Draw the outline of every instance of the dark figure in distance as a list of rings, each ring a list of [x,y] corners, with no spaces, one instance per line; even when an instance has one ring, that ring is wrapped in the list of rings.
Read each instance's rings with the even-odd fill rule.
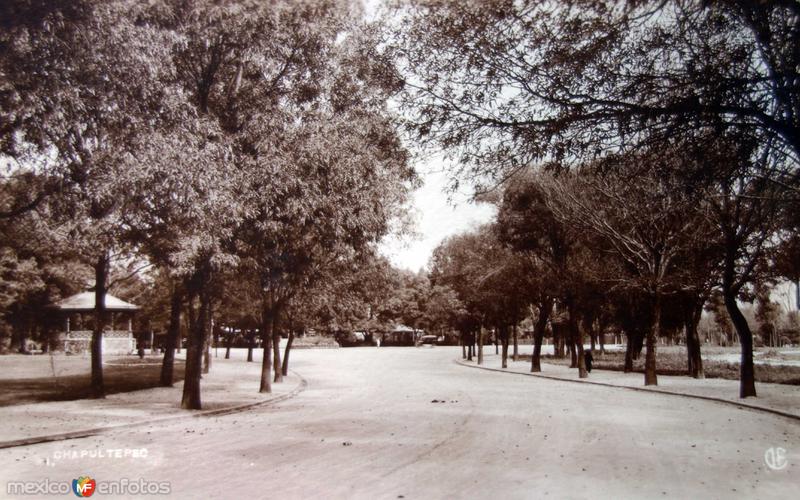
[[[585,351],[584,355],[585,365],[587,372],[591,372],[592,368],[593,356],[591,351],[589,350],[590,351]]]

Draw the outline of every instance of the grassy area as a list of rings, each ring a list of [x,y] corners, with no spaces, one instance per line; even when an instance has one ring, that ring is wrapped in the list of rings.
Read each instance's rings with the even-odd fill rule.
[[[76,400],[89,397],[90,369],[90,360],[81,356],[72,357],[61,355],[52,357],[45,355],[26,356],[22,355],[0,355],[0,406],[7,406],[39,402]],[[104,380],[107,394],[135,391],[159,386],[161,363],[161,357],[148,357],[142,360],[134,356],[128,357],[110,357],[104,367]],[[184,379],[184,363],[176,359],[174,376],[176,381]]]
[[[780,366],[761,364],[756,364],[755,369],[756,382],[775,383],[794,385],[800,385],[800,366]],[[668,349],[657,353],[657,373],[663,375],[688,375],[686,355],[682,350]],[[739,363],[703,359],[703,365],[706,378],[719,378],[731,380],[739,380]],[[593,357],[593,368],[617,371],[624,371],[625,352],[607,352],[603,355],[596,351]],[[548,355],[542,357],[542,362],[569,366],[570,362],[569,357],[561,359]],[[634,361],[634,372],[644,373],[644,351],[640,358]],[[713,354],[728,353],[721,348],[714,350]],[[531,354],[526,354],[519,357],[530,362]]]

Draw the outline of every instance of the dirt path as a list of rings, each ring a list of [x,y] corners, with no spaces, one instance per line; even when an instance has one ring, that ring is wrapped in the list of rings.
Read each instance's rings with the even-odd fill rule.
[[[175,498],[357,498],[752,498],[792,498],[800,485],[800,426],[784,418],[668,396],[493,373],[455,365],[457,348],[365,348],[297,351],[292,354],[293,367],[308,380],[309,389],[290,401],[240,414],[127,430],[97,437],[0,451],[0,477],[3,489],[7,480],[68,481],[87,474],[99,481],[124,478],[170,481]],[[71,457],[72,452],[146,448],[146,457]],[[782,470],[772,470],[765,465],[764,454],[772,446],[787,450],[788,465]]]

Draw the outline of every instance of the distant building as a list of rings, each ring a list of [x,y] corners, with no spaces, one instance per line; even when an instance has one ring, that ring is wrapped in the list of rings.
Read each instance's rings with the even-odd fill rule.
[[[397,325],[390,331],[386,332],[382,335],[381,346],[414,346],[418,336],[421,332],[404,325]]]

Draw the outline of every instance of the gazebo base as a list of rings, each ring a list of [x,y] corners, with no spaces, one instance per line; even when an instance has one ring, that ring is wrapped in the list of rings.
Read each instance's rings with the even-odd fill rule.
[[[103,354],[116,355],[123,355],[132,353],[135,349],[135,342],[131,331],[123,330],[114,330],[103,332],[102,349]],[[89,352],[91,343],[92,331],[84,330],[72,331],[63,334],[64,350],[65,353],[77,354]]]

